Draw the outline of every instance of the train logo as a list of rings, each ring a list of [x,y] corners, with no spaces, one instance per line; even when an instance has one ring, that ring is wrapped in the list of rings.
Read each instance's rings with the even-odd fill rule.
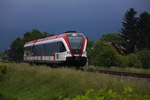
[[[82,33],[76,32],[66,32],[59,35],[52,36],[40,39],[35,40],[25,43],[24,48],[24,61],[28,62],[37,63],[42,63],[59,64],[63,64],[76,65],[83,66],[86,64],[87,60],[87,54],[86,50],[87,44],[87,40],[86,36]]]

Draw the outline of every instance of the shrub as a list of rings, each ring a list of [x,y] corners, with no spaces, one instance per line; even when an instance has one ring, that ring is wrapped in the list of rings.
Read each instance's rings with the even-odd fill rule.
[[[115,66],[116,65],[117,57],[117,50],[116,52],[115,48],[112,47],[111,44],[105,42],[97,41],[94,46],[94,48],[92,54],[93,59],[91,59],[91,63],[95,65],[102,66],[110,67],[111,66]]]
[[[0,65],[0,73],[2,74],[6,74],[7,70],[7,66],[5,65]]]
[[[129,54],[128,57],[128,66],[131,67],[141,68],[142,67],[142,63],[141,62],[136,55],[137,54]]]
[[[118,93],[111,90],[105,91],[106,90],[101,90],[97,92],[96,92],[92,89],[87,91],[86,93],[82,95],[78,95],[75,97],[71,99],[72,98],[66,98],[63,100],[149,100],[150,98],[150,96],[139,96],[135,94],[133,94],[133,92],[132,88],[126,88],[120,93]]]
[[[0,93],[0,100],[17,100],[16,96],[15,98],[10,96],[4,96],[4,95]]]
[[[0,65],[0,81],[3,79],[5,74],[6,74],[7,70],[7,66],[3,65]]]
[[[143,50],[136,53],[137,56],[140,60],[143,66],[143,68],[150,68],[150,50]]]
[[[117,64],[118,67],[132,67],[141,68],[142,67],[142,63],[141,62],[135,54],[130,54],[126,56],[118,55]]]
[[[128,62],[128,57],[126,56],[118,55],[117,60],[117,67],[124,67],[122,68],[128,67],[129,61]]]

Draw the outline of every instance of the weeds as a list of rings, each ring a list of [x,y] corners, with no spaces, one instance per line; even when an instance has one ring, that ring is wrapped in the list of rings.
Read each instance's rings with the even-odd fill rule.
[[[4,96],[4,95],[0,93],[0,100],[17,100],[17,98],[15,97]]]
[[[124,91],[121,93],[114,92],[114,91],[110,89],[111,90],[105,91],[106,90],[101,90],[97,92],[96,92],[92,89],[88,90],[85,94],[81,95],[78,95],[73,98],[64,98],[64,100],[150,100],[150,96],[146,95],[148,96],[139,96],[133,93],[132,88],[124,88]]]
[[[135,99],[138,98],[150,98],[146,95],[150,95],[150,83],[148,80],[144,79],[139,79],[127,77],[123,77],[107,75],[98,73],[93,73],[85,72],[68,68],[56,68],[52,69],[52,68],[46,66],[42,66],[42,65],[37,67],[36,65],[31,66],[31,65],[24,63],[19,64],[13,63],[4,63],[0,65],[0,72],[3,77],[3,78],[0,82],[0,91],[3,95],[1,96],[5,97],[9,97],[13,100],[17,99],[18,100],[62,100],[65,98],[71,100],[76,100],[76,95],[79,99],[82,96],[89,99],[89,100],[99,100],[97,99],[95,98],[102,98],[100,100],[110,100],[114,98],[119,98],[120,100],[119,96],[125,97],[130,95],[131,94],[130,98],[134,98],[131,100],[144,100],[142,99]],[[109,97],[106,99],[107,95]],[[88,90],[88,92],[84,92]],[[93,90],[90,89],[92,88]],[[97,95],[99,96],[94,96]]]
[[[7,66],[5,65],[0,65],[0,82],[3,78],[4,80],[4,76],[7,72]]]

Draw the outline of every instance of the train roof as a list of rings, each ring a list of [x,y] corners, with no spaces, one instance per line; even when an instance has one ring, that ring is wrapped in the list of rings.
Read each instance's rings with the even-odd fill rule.
[[[79,32],[69,31],[71,32],[65,32],[61,34],[47,37],[39,39],[34,40],[27,42],[26,42],[24,46],[31,44],[29,45],[31,45],[37,42],[39,42],[53,39],[66,37],[67,35],[76,34],[80,34],[84,36],[84,34]]]

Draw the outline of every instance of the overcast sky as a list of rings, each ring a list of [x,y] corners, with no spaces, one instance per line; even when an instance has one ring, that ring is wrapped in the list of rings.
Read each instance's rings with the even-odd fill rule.
[[[33,29],[38,29],[45,32],[52,33],[58,33],[56,34],[63,32],[67,30],[76,30],[84,33],[90,38],[88,39],[94,40],[99,39],[102,34],[107,33],[114,32],[118,32],[120,31],[122,19],[125,12],[130,8],[135,8],[138,12],[139,13],[145,11],[150,12],[150,0],[0,0],[0,35],[1,33],[0,40],[0,51],[9,48],[10,43],[17,37],[19,37],[23,36],[24,32],[30,31]]]

